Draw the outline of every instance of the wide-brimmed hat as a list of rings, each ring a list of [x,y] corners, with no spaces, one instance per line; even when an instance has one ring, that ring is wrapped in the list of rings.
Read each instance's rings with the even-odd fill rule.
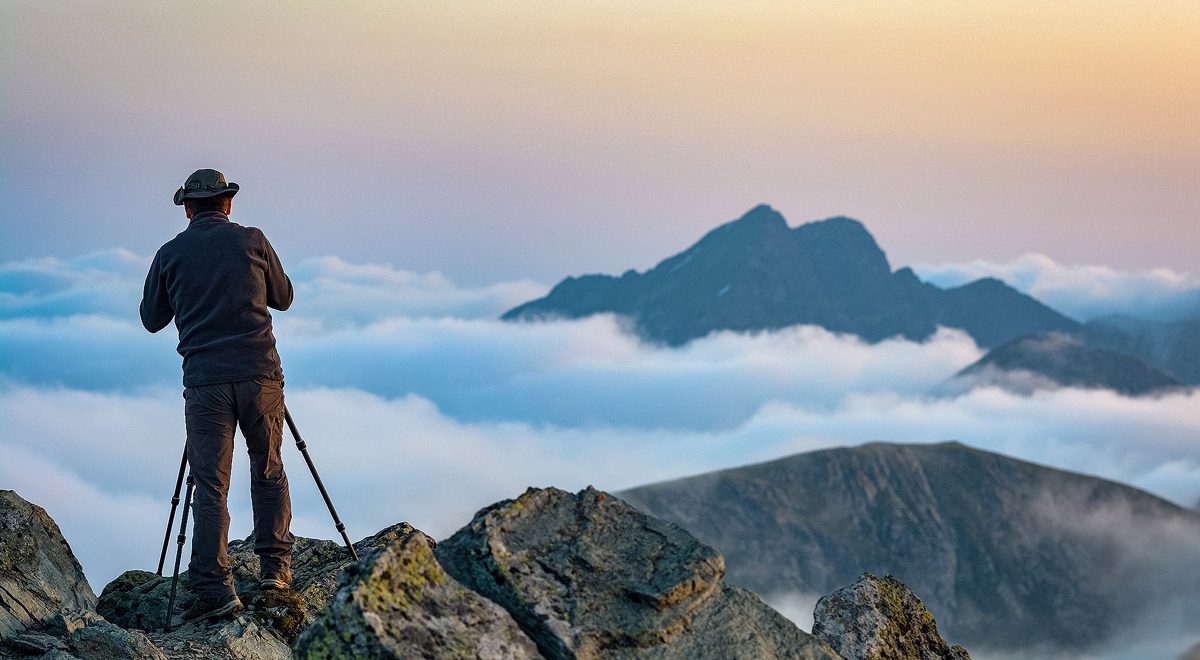
[[[185,199],[194,199],[207,198],[225,195],[231,197],[237,193],[240,188],[236,183],[231,182],[227,183],[224,174],[214,169],[198,169],[186,181],[184,185],[177,190],[174,196],[174,205],[183,205]]]

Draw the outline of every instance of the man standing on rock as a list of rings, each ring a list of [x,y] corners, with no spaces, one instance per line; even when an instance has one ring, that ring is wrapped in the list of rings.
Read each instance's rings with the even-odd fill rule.
[[[231,200],[240,188],[214,169],[200,169],[192,174],[174,196],[174,204],[184,207],[189,226],[159,249],[149,269],[140,308],[141,321],[149,332],[161,331],[174,317],[179,336],[178,351],[183,358],[187,462],[195,479],[193,544],[188,576],[197,601],[182,617],[185,622],[228,614],[242,609],[232,578],[227,552],[229,518],[227,503],[236,425],[240,425],[250,456],[255,548],[261,564],[260,589],[288,589],[294,536],[290,532],[291,506],[288,482],[280,456],[284,419],[283,375],[268,307],[284,312],[293,300],[293,287],[270,243],[259,229],[230,222]]]

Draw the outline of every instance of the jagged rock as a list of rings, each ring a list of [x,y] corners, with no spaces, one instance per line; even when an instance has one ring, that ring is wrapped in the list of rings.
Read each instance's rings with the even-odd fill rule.
[[[145,635],[139,632],[126,630],[119,626],[113,624],[94,612],[88,611],[71,611],[58,613],[50,623],[51,630],[65,638],[71,654],[90,660],[166,660],[164,656]]]
[[[446,574],[435,558],[426,537],[418,531],[393,541],[366,560],[364,565],[346,573],[343,585],[325,613],[308,628],[296,643],[295,656],[302,659],[340,657],[367,658],[402,658],[406,657],[504,659],[540,658],[536,647],[504,610],[494,603],[467,589]]]
[[[65,652],[68,647],[63,640],[44,633],[27,633],[15,636],[7,640],[8,646],[18,654],[39,656],[56,650]]]
[[[748,592],[721,583],[725,565],[721,556],[673,524],[647,516],[619,499],[589,488],[576,495],[553,489],[530,489],[518,499],[501,502],[479,512],[472,522],[438,547],[435,554],[451,576],[505,608],[548,658],[837,658],[826,645],[795,627]]]
[[[230,544],[234,575],[248,609],[234,616],[185,624],[169,633],[160,631],[171,579],[142,571],[128,571],[107,586],[98,606],[112,621],[91,609],[61,608],[0,642],[0,656],[18,655],[48,660],[147,658],[151,659],[274,660],[344,657],[655,659],[795,658],[802,660],[838,660],[841,656],[819,638],[804,633],[750,592],[724,584],[724,558],[674,524],[647,516],[621,500],[590,488],[574,495],[557,489],[530,489],[519,498],[489,506],[441,547],[403,522],[355,544],[364,561],[352,564],[341,546],[332,542],[298,538],[294,563],[295,591],[281,593],[256,591],[257,563],[250,539]],[[891,577],[881,581],[869,577],[821,601],[817,625],[839,646],[885,649],[883,654],[856,657],[970,659],[961,647],[948,648],[920,601]],[[177,607],[186,609],[191,598],[185,573],[179,583]],[[45,513],[21,501],[40,526],[54,526]]]
[[[150,571],[132,570],[122,574],[105,586],[98,600],[97,611],[109,621],[126,628],[146,630],[158,629],[163,627],[170,586],[170,579],[160,577]],[[180,593],[188,594],[189,584],[185,574],[180,577],[178,588]]]
[[[305,616],[302,626],[319,616],[329,604],[337,591],[342,570],[353,563],[344,545],[332,541],[302,538],[298,537],[293,552],[293,589],[297,594]],[[259,576],[259,560],[253,551],[254,540],[252,535],[243,540],[230,543],[229,550],[235,581],[240,593],[256,589]],[[416,531],[408,522],[402,522],[390,526],[353,544],[360,557],[366,556],[388,545],[398,539],[405,538]]]
[[[304,628],[327,607],[337,589],[338,575],[352,561],[344,546],[335,542],[298,537],[293,552],[293,590],[279,594],[264,594],[257,590],[259,561],[253,550],[253,536],[246,539],[232,541],[229,546],[230,561],[236,586],[247,608],[246,612],[237,616],[187,625],[163,634],[171,580],[146,571],[127,571],[106,586],[99,599],[96,610],[114,623],[126,628],[153,631],[149,637],[170,658],[202,657],[247,660],[265,660],[291,657],[290,645]],[[409,523],[397,523],[355,544],[356,551],[363,556],[415,531]],[[186,610],[194,600],[185,570],[177,586],[176,614]]]
[[[1181,656],[1179,660],[1200,660],[1200,644],[1197,644],[1190,649]]]
[[[266,628],[274,630],[286,641],[291,642],[303,627],[323,611],[332,598],[337,588],[339,573],[352,562],[344,546],[332,541],[297,537],[293,553],[293,590],[296,598],[288,603],[258,601],[257,596],[259,561],[253,550],[253,536],[229,544],[230,561],[237,589],[250,609],[259,615]],[[124,627],[160,631],[164,626],[171,581],[169,576],[161,577],[147,571],[127,571],[108,584],[101,594],[96,609],[109,620]],[[413,527],[407,523],[397,523],[355,544],[356,551],[363,556],[385,546],[392,541],[412,533]],[[177,591],[176,613],[186,610],[193,600],[185,570],[180,575]]]
[[[182,660],[190,658],[204,658],[208,660],[288,660],[292,657],[288,644],[273,630],[263,624],[255,613],[250,612],[214,621],[191,623],[167,633],[149,633],[148,636],[167,658],[174,660]]]
[[[77,658],[88,660],[166,660],[164,656],[145,635],[137,631],[126,630],[109,622],[93,611],[64,609],[56,613],[33,631],[4,640],[0,648],[0,657],[37,656],[40,660]]]
[[[96,598],[67,542],[56,524],[43,509],[26,501],[11,490],[0,490],[0,639],[11,637],[32,629],[52,616],[61,608],[89,609],[95,606]]]
[[[903,583],[890,575],[882,579],[865,573],[857,582],[820,599],[815,608],[813,634],[828,643],[848,660],[971,660],[968,653],[962,646],[949,646],[938,633],[935,619],[917,596]]]

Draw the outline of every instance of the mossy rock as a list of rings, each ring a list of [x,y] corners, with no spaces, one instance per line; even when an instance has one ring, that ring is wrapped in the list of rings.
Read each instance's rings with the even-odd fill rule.
[[[485,598],[467,589],[447,575],[435,557],[427,538],[418,531],[392,541],[346,573],[342,585],[327,610],[301,635],[294,648],[296,658],[383,658],[406,657],[469,658],[541,658],[532,641],[527,638],[507,612]]]

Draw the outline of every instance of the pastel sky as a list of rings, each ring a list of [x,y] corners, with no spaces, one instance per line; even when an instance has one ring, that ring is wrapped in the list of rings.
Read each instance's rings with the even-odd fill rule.
[[[335,254],[478,283],[527,277],[550,283],[569,273],[642,269],[759,202],[771,203],[794,224],[835,214],[858,216],[875,233],[895,264],[1011,258],[1033,250],[1067,263],[1193,270],[1200,195],[1200,3],[1164,1],[817,2],[304,3],[5,2],[0,10],[0,258],[78,255],[113,246],[147,254],[183,224],[170,194],[195,167],[218,167],[243,186],[234,219],[264,227],[286,259]]]
[[[194,168],[216,166],[241,185],[232,219],[265,229],[297,287],[294,308],[275,317],[288,400],[353,537],[405,519],[443,539],[484,506],[534,485],[614,490],[831,446],[948,440],[1129,483],[1189,507],[1200,498],[1200,395],[1132,399],[1104,391],[1063,389],[1022,396],[989,387],[943,397],[932,393],[983,353],[964,333],[944,328],[924,344],[891,340],[872,345],[807,326],[748,336],[720,332],[677,350],[641,344],[610,316],[543,324],[503,324],[496,317],[570,274],[645,269],[761,202],[780,210],[792,225],[837,214],[861,218],[897,266],[945,287],[995,275],[1081,321],[1114,312],[1167,320],[1200,311],[1200,248],[1200,3],[1164,1],[746,2],[72,2],[0,0],[0,484],[47,508],[59,523],[97,591],[124,569],[153,567],[184,435],[175,332],[144,333],[135,312],[149,258],[185,224],[170,196]],[[330,521],[293,447],[286,448],[299,535],[332,537]],[[245,467],[236,467],[230,505],[235,537],[250,529]],[[1140,658],[1156,631],[1130,636]]]

